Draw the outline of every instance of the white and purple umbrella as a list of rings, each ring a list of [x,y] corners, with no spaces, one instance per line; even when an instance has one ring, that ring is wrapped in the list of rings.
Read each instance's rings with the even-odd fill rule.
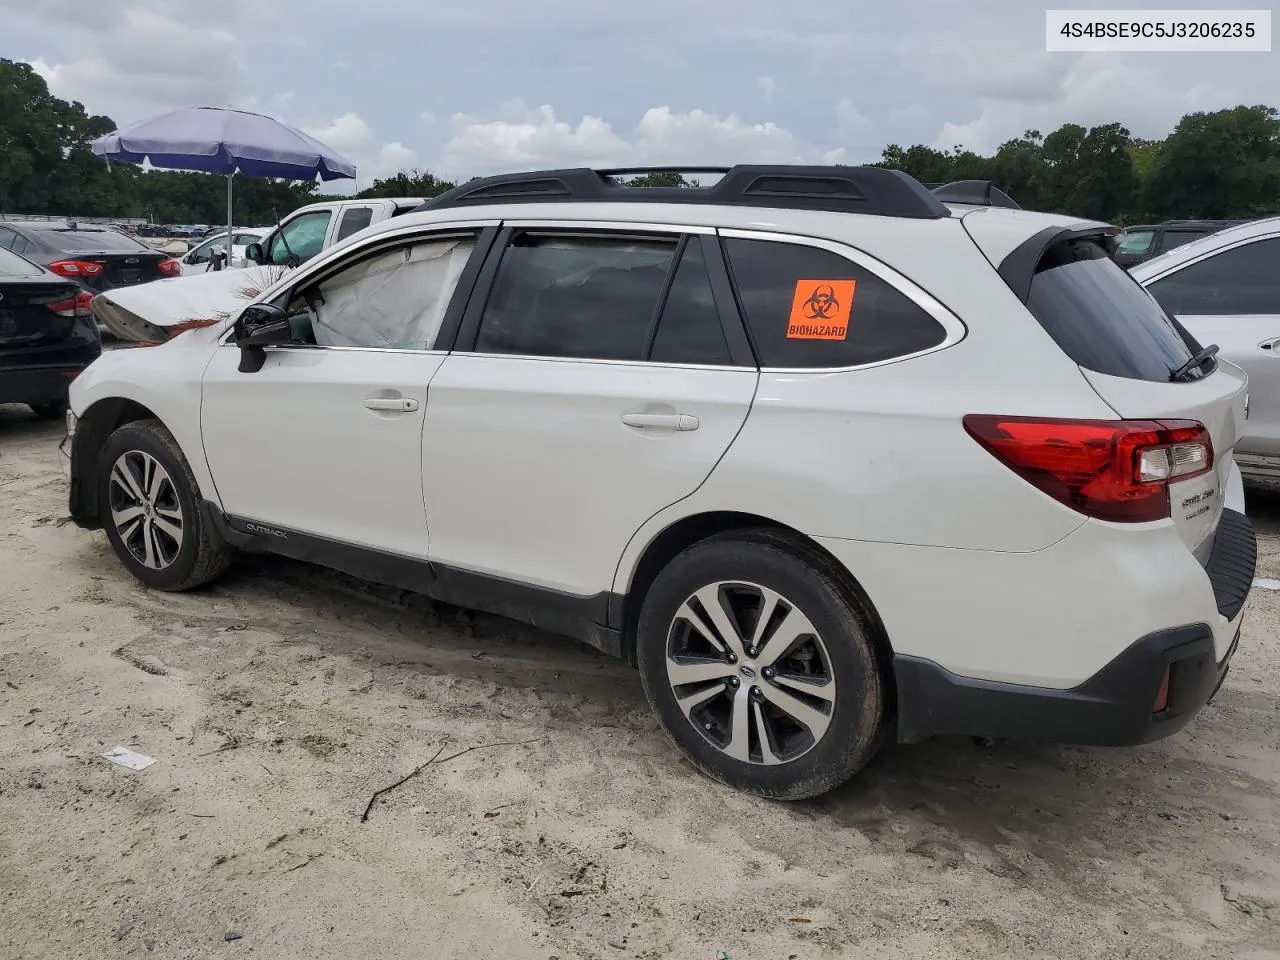
[[[226,108],[196,107],[163,114],[98,138],[91,143],[92,152],[108,159],[140,164],[145,161],[158,168],[215,173],[227,176],[227,210],[228,216],[227,261],[230,265],[232,222],[232,178],[237,171],[243,175],[298,180],[354,179],[356,166],[314,138],[273,118],[250,112]]]

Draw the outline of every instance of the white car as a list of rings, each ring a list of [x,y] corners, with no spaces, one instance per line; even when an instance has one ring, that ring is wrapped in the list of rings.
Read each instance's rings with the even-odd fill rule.
[[[107,353],[72,384],[70,514],[84,527],[102,526],[128,572],[157,590],[190,590],[224,573],[236,550],[274,551],[565,633],[633,662],[662,726],[698,768],[739,788],[776,799],[816,796],[854,775],[889,734],[906,743],[949,733],[1111,745],[1146,742],[1180,730],[1218,689],[1236,645],[1257,554],[1233,452],[1244,425],[1246,377],[1233,365],[1195,356],[1161,310],[1104,252],[1105,225],[1016,210],[944,204],[913,179],[880,168],[735,166],[710,188],[632,188],[590,169],[478,179],[321,254],[280,279],[234,319],[184,333],[159,347]]]
[[[215,256],[225,255],[226,231],[225,230],[200,242],[179,260],[183,276],[209,272]],[[271,229],[247,228],[237,228],[232,234],[232,267],[239,268],[246,266],[245,249],[250,244],[259,242],[269,233]]]
[[[1218,356],[1246,370],[1249,380],[1249,418],[1234,457],[1246,475],[1280,479],[1280,217],[1272,217],[1225,229],[1182,246],[1131,268],[1132,275],[1202,344],[1219,346]]]

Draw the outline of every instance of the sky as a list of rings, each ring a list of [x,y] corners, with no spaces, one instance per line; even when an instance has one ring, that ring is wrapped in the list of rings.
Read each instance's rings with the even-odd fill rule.
[[[0,0],[0,56],[32,62],[56,94],[125,125],[171,108],[196,105],[234,106],[269,114],[308,131],[358,165],[360,187],[402,169],[422,168],[450,178],[543,167],[758,162],[854,163],[878,159],[886,143],[988,151],[1029,129],[1121,122],[1136,136],[1163,138],[1186,112],[1249,104],[1280,105],[1280,53],[1046,53],[1044,7],[1021,0],[984,0],[979,5],[930,0],[870,4],[847,0],[650,0],[635,4],[591,0]],[[1132,4],[1080,3],[1079,8],[1120,9]],[[1162,8],[1214,6],[1163,0]]]

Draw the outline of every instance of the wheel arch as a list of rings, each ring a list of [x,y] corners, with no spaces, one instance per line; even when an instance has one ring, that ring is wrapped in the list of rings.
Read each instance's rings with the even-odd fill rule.
[[[79,526],[95,529],[101,525],[97,478],[100,466],[99,459],[107,440],[115,430],[129,423],[151,418],[164,423],[152,410],[140,402],[124,397],[109,397],[94,402],[76,420],[76,428],[71,450],[71,487],[69,501],[70,515]]]
[[[886,629],[867,591],[852,573],[818,542],[792,527],[761,515],[736,511],[712,511],[685,516],[671,523],[655,535],[644,548],[633,567],[620,598],[619,618],[623,629],[623,652],[629,663],[636,664],[636,626],[645,596],[660,571],[683,550],[713,536],[736,532],[767,531],[783,539],[800,555],[820,566],[845,588],[848,598],[862,613],[870,624],[878,662],[883,672],[890,717],[896,714],[896,703],[892,645]]]

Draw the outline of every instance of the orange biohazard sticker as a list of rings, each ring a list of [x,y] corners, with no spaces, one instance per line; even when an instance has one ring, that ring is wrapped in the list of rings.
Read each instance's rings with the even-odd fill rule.
[[[856,284],[854,280],[829,280],[806,279],[797,281],[786,333],[787,339],[836,340],[846,340]]]

